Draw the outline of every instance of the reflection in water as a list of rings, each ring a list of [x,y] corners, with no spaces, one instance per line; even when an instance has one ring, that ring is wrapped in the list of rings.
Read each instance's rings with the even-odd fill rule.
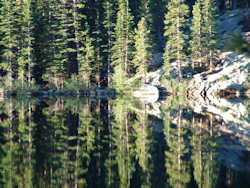
[[[183,187],[187,187],[187,185],[190,181],[190,166],[189,161],[187,158],[187,153],[189,152],[189,148],[187,146],[187,131],[184,126],[185,126],[182,121],[182,108],[179,106],[175,115],[177,120],[176,124],[172,123],[170,120],[170,114],[171,109],[166,110],[164,129],[164,133],[166,138],[167,147],[168,147],[166,151],[165,152],[166,157],[165,161],[166,165],[166,170],[169,177],[168,183],[173,187],[179,188]]]
[[[249,166],[249,151],[242,149],[238,151],[224,146],[230,138],[218,131],[218,126],[221,126],[221,122],[211,114],[203,115],[194,113],[185,103],[170,99],[162,105],[163,120],[149,114],[147,109],[151,108],[132,99],[121,98],[114,100],[105,100],[99,101],[87,99],[50,99],[21,101],[10,99],[0,102],[0,187],[76,187],[179,187],[238,187],[250,187],[250,168],[238,168],[232,165],[242,163]],[[231,158],[227,155],[240,157]]]
[[[217,182],[218,178],[218,160],[220,140],[218,138],[218,132],[214,132],[213,128],[212,119],[205,119],[205,120],[200,117],[194,118],[193,116],[192,121],[193,131],[190,142],[192,150],[191,157],[192,158],[194,171],[193,172],[195,180],[199,187],[205,187],[209,188],[216,187]]]

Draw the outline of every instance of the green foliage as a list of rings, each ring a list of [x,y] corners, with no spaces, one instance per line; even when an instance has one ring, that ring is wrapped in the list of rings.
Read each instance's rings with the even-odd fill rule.
[[[130,62],[133,58],[132,52],[133,46],[133,37],[132,22],[133,18],[130,12],[129,4],[128,0],[119,0],[119,9],[118,9],[116,25],[115,30],[115,40],[113,48],[113,54],[112,58],[113,60],[112,64],[116,66],[121,66],[117,69],[120,69],[120,71],[124,71],[127,76],[129,76],[130,71],[131,67]]]
[[[95,53],[93,43],[93,38],[88,35],[88,31],[85,36],[84,51],[81,53],[84,53],[84,56],[81,58],[80,63],[81,64],[80,69],[80,77],[86,82],[88,87],[89,87],[90,83],[90,79],[92,70],[94,66],[93,65],[95,60],[94,57]]]
[[[0,87],[4,90],[8,92],[10,92],[15,94],[19,96],[25,95],[23,96],[25,96],[29,93],[35,92],[39,91],[40,87],[39,85],[32,83],[30,83],[27,81],[24,82],[20,80],[14,80],[12,83],[11,87],[7,84],[8,82],[8,78],[4,77],[0,79]]]
[[[186,49],[186,44],[185,40],[186,40],[188,36],[184,32],[187,26],[187,18],[189,14],[189,10],[187,5],[186,5],[184,0],[177,1],[173,0],[169,2],[167,7],[168,11],[165,16],[165,30],[164,35],[167,39],[164,56],[164,63],[168,64],[174,62],[172,61],[176,61],[178,65],[178,72],[179,80],[183,79],[182,78],[181,67],[181,61],[182,61],[186,58],[185,47]]]
[[[202,8],[200,0],[197,0],[193,8],[193,17],[191,29],[191,37],[190,44],[192,60],[194,61],[194,59],[199,58],[197,59],[201,58],[202,50],[201,46],[202,34],[201,29],[202,31]]]
[[[75,92],[79,91],[80,90],[86,89],[86,86],[85,81],[74,76],[70,77],[72,78],[66,80],[64,83],[64,88],[65,90],[69,90]]]
[[[206,58],[206,62],[208,62],[210,67],[214,66],[213,65],[213,57],[216,52],[217,48],[218,50],[218,46],[217,31],[218,31],[217,26],[217,11],[216,0],[204,0],[201,5],[202,7],[202,17],[203,15],[202,22],[202,26],[201,30],[202,36],[201,40],[202,44],[202,50],[203,54]]]
[[[20,88],[25,87],[26,82],[31,85],[38,84],[43,88],[59,89],[62,91],[65,86],[74,88],[78,87],[76,83],[70,85],[67,80],[77,76],[80,88],[83,80],[88,88],[94,86],[103,87],[110,86],[125,90],[139,84],[140,80],[136,79],[137,75],[141,73],[145,75],[148,70],[148,65],[152,60],[152,54],[164,51],[164,67],[166,79],[171,79],[168,68],[171,63],[177,62],[179,82],[182,78],[183,62],[186,62],[188,50],[188,35],[191,31],[190,49],[193,60],[204,60],[212,66],[214,54],[218,48],[217,29],[217,20],[216,0],[193,1],[177,0],[142,0],[138,1],[124,0],[100,0],[96,1],[78,0],[65,1],[57,0],[27,0],[23,1],[11,0],[0,0],[0,76],[7,76],[5,84],[11,88],[16,80],[20,80]],[[249,44],[236,36],[228,46],[240,52],[249,52]],[[190,18],[189,9],[194,3],[192,25],[189,30],[188,26]],[[237,4],[241,6],[242,2]],[[154,65],[153,69],[158,67]],[[166,43],[165,48],[162,46]]]
[[[177,78],[167,77],[163,77],[161,81],[163,84],[167,89],[167,91],[176,96],[185,96],[185,91],[187,90],[185,90],[188,85],[188,80],[184,79],[183,79],[181,83]]]
[[[114,71],[114,73],[112,77],[113,83],[112,81],[112,86],[117,89],[118,93],[120,91],[124,91],[128,89],[129,89],[130,85],[128,85],[128,76],[127,78],[126,74],[122,68],[122,67],[121,63],[120,65],[115,66]]]
[[[0,24],[0,28],[2,37],[0,43],[3,47],[2,54],[1,53],[2,59],[0,63],[0,68],[6,71],[8,76],[9,83],[8,84],[11,88],[13,79],[14,73],[13,71],[16,64],[17,56],[17,51],[19,43],[19,39],[20,39],[19,33],[20,19],[19,20],[20,12],[20,4],[17,3],[19,2],[7,0],[2,2],[1,1],[0,20],[1,20]]]
[[[112,50],[114,46],[115,38],[116,17],[117,5],[117,1],[113,0],[106,0],[108,1],[104,1],[103,7],[105,11],[104,14],[105,19],[104,20],[105,36],[106,42],[103,46],[104,50],[104,55],[106,58],[106,65],[105,63],[107,70],[107,78],[108,86],[110,86],[111,78],[111,74],[112,66],[111,64],[113,60],[112,57]]]
[[[235,51],[241,54],[242,53],[246,53],[249,57],[250,55],[250,43],[245,41],[241,35],[239,34],[235,35],[233,35],[232,34],[231,39],[226,45],[226,49],[229,50]]]
[[[144,76],[144,82],[145,82],[147,70],[148,70],[148,65],[152,60],[152,54],[151,50],[152,46],[150,42],[149,33],[149,32],[145,18],[142,18],[138,24],[138,27],[136,31],[135,40],[135,55],[133,61],[133,62],[137,69],[137,74],[143,74]]]
[[[193,126],[192,131],[192,135],[190,138],[192,154],[191,158],[193,162],[194,172],[194,178],[197,183],[199,188],[202,187],[215,187],[217,183],[218,175],[219,171],[217,161],[218,163],[218,149],[220,145],[219,136],[216,132],[211,129],[213,129],[212,127],[208,127],[208,125],[204,124],[201,118],[197,120],[193,118],[192,122]],[[201,129],[201,127],[210,129],[212,130],[205,131]]]
[[[205,0],[203,1],[197,0],[194,6],[193,7],[193,18],[191,28],[191,34],[190,47],[192,60],[193,64],[193,68],[194,68],[194,64],[195,62],[199,62],[199,64],[204,63],[208,65],[213,66],[213,56],[215,55],[217,48],[218,50],[217,28],[217,24],[216,17],[217,19],[216,1],[212,0]]]
[[[166,158],[165,161],[166,171],[169,176],[169,184],[174,187],[186,187],[187,183],[189,183],[191,177],[190,176],[190,170],[189,163],[185,156],[188,152],[188,148],[186,143],[185,140],[185,136],[187,132],[182,123],[182,108],[178,107],[177,116],[177,122],[175,126],[170,122],[167,121],[171,121],[169,115],[166,115],[164,121],[164,132],[166,140],[166,142],[169,148],[165,153]]]
[[[50,8],[51,19],[50,28],[50,49],[51,59],[47,67],[46,74],[45,76],[44,74],[44,79],[54,85],[58,89],[63,87],[63,81],[66,77],[66,69],[65,65],[67,61],[66,46],[66,40],[67,36],[66,29],[67,28],[66,24],[67,24],[66,19],[67,15],[66,6],[64,1],[60,2],[56,0],[52,0],[52,1],[49,8]]]
[[[18,76],[22,83],[22,85],[26,77],[29,84],[32,84],[32,74],[34,65],[33,50],[33,43],[34,39],[33,34],[33,28],[34,30],[33,22],[31,6],[31,0],[27,0],[21,5],[22,11],[21,15],[23,18],[21,22],[21,29],[22,31],[20,48],[20,55],[19,55],[17,60],[18,64]],[[27,69],[27,74],[26,72]]]

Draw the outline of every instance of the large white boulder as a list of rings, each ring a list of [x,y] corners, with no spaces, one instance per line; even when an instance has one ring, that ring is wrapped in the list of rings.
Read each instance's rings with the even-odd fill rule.
[[[132,94],[135,98],[137,98],[147,104],[152,104],[156,102],[157,100],[158,102],[159,96],[159,92],[158,88],[152,85],[148,84],[145,84],[140,87],[140,88],[135,90]]]

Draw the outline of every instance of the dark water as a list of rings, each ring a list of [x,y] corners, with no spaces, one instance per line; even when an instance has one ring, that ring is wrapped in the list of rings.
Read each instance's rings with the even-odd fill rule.
[[[137,101],[129,99],[104,100],[82,99],[34,99],[22,100],[10,99],[0,102],[0,187],[16,187],[20,188],[39,187],[45,188],[78,187],[179,187],[201,188],[224,187],[250,188],[250,158],[249,131],[246,135],[235,134],[227,130],[229,126],[221,118],[210,113],[198,114],[193,112],[189,106],[182,102],[170,101],[161,105],[161,111],[154,106],[144,105]]]

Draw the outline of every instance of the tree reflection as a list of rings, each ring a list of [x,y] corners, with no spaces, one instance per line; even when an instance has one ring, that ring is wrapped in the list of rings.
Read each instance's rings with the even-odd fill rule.
[[[190,181],[190,166],[189,162],[187,158],[187,154],[189,151],[187,145],[186,138],[187,132],[184,126],[183,127],[182,116],[183,109],[179,106],[177,111],[175,115],[174,115],[177,122],[175,123],[172,122],[170,117],[171,111],[168,112],[166,111],[164,122],[164,132],[168,149],[165,152],[166,159],[165,160],[166,171],[169,177],[168,182],[172,187],[180,188],[183,187],[187,187],[187,185]]]
[[[40,101],[26,100],[21,101],[10,99],[0,103],[0,187],[46,187],[50,188],[63,187],[147,187],[205,187],[210,188],[220,186],[221,172],[220,158],[221,144],[221,137],[216,128],[219,123],[217,119],[211,114],[202,115],[194,113],[182,100],[170,99],[163,104],[162,109],[164,113],[164,120],[159,119],[148,112],[149,106],[129,98],[124,97],[113,100],[67,100],[63,98],[53,99],[44,99]]]
[[[120,179],[120,187],[130,187],[130,183],[133,173],[135,170],[135,161],[133,160],[134,154],[134,141],[133,143],[134,137],[134,131],[132,127],[131,122],[129,121],[131,117],[131,113],[129,113],[129,105],[126,100],[119,99],[119,100],[114,101],[114,103],[112,111],[114,116],[113,129],[114,140],[116,156],[116,160],[118,168],[118,172]]]
[[[148,123],[148,115],[146,110],[146,106],[147,105],[143,104],[143,108],[141,112],[137,112],[136,115],[136,120],[133,125],[135,131],[136,137],[135,143],[136,145],[136,157],[142,170],[140,180],[142,183],[141,187],[151,187],[151,180],[152,166],[152,162],[151,158],[152,158],[151,154],[152,140],[152,129]]]
[[[193,118],[192,121],[192,134],[191,139],[192,157],[194,171],[193,172],[195,181],[199,187],[205,187],[209,188],[216,187],[219,173],[219,168],[218,163],[219,159],[219,155],[218,151],[220,143],[218,133],[214,131],[213,126],[213,117],[211,114],[206,120],[201,117]]]

